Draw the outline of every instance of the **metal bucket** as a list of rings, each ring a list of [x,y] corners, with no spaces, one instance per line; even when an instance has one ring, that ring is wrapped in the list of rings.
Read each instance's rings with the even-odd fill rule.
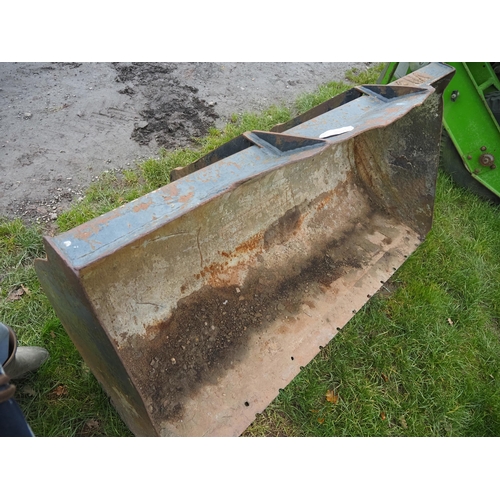
[[[44,240],[48,259],[35,262],[40,281],[68,334],[132,431],[137,435],[186,436],[238,436],[299,372],[412,253],[431,229],[442,120],[442,93],[454,70],[436,62],[388,86],[360,86],[269,132],[253,131],[237,138],[186,169],[174,172],[174,182],[63,234]],[[323,132],[347,126],[353,130],[321,139]]]

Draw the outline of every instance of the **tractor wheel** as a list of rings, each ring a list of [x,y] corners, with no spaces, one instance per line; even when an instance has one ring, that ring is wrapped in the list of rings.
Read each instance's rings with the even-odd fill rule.
[[[496,204],[500,203],[500,198],[475,179],[472,176],[463,163],[462,159],[446,130],[443,127],[441,146],[441,166],[445,172],[449,174],[457,185],[468,190],[480,197]]]

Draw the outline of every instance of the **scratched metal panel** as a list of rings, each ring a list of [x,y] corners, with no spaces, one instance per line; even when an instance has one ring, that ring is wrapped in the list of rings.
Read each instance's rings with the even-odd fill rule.
[[[191,436],[239,435],[272,400],[335,334],[417,247],[431,227],[441,127],[443,81],[450,80],[453,70],[438,64],[419,84],[421,88],[365,89],[365,94],[307,122],[296,124],[283,137],[257,132],[245,136],[254,143],[135,201],[54,238],[45,238],[48,260],[35,263],[42,285],[69,335],[131,429],[138,435]],[[317,138],[321,131],[352,124],[354,131],[322,141],[301,142],[300,137]]]
[[[54,238],[54,242],[63,254],[73,261],[76,267],[84,266],[110,252],[130,242],[141,232],[152,230],[190,211],[194,207],[231,188],[232,185],[284,165],[290,161],[297,161],[299,152],[291,151],[278,156],[270,155],[268,151],[256,146],[252,146],[223,160],[190,175],[189,179],[182,183],[172,183],[126,205]],[[405,98],[399,98],[394,102],[387,102],[371,96],[364,96],[288,131],[299,136],[315,138],[327,130],[348,125],[354,126],[354,130],[343,135],[325,139],[325,145],[343,142],[374,128],[379,128],[403,116],[416,106],[421,106],[427,93],[420,91]],[[304,148],[308,151],[314,152],[315,148]]]

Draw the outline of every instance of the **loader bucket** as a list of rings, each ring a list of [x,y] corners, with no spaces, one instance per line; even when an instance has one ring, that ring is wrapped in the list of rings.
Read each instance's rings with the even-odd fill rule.
[[[436,62],[388,86],[371,85],[356,87],[270,132],[254,131],[240,136],[189,167],[174,173],[172,183],[61,235],[45,238],[47,259],[36,261],[37,274],[62,324],[130,429],[139,436],[238,436],[299,372],[319,352],[422,242],[431,227],[440,142],[443,91],[454,70]],[[349,126],[347,133],[320,138],[324,132]]]

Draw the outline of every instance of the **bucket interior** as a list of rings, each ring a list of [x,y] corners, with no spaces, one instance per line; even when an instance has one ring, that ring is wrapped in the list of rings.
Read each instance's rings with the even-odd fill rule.
[[[353,140],[302,161],[257,177],[208,202],[82,271],[81,279],[103,327],[116,344],[120,357],[141,394],[155,426],[161,435],[238,435],[319,351],[355,313],[419,244],[419,233],[380,207],[374,200],[358,172]]]

